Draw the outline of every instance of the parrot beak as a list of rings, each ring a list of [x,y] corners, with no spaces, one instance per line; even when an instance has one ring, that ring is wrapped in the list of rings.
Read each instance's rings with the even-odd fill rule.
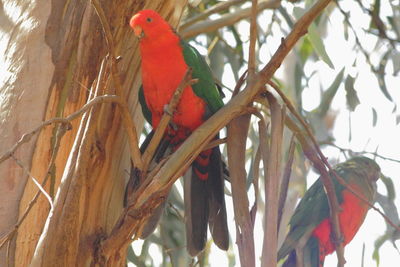
[[[136,20],[138,19],[138,14],[132,17],[130,21],[130,26],[133,30],[136,37],[140,39],[139,40],[144,37],[144,33],[142,27],[138,25],[137,24]]]
[[[140,26],[136,25],[133,28],[135,36],[140,40],[141,39],[144,37],[144,32],[142,28]]]

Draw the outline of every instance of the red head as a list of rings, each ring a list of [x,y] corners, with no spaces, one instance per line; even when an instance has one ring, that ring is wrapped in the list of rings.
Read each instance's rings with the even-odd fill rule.
[[[131,18],[130,23],[130,27],[133,29],[136,36],[141,39],[146,38],[153,40],[158,39],[164,34],[168,32],[172,32],[170,25],[156,12],[153,10],[147,9],[149,10],[143,10],[137,13]]]

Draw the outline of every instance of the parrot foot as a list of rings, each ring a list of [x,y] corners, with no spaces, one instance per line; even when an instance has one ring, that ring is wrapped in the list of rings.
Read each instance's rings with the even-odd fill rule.
[[[169,105],[167,104],[165,105],[164,105],[163,109],[164,113],[165,113],[172,117],[173,115],[173,110],[172,112],[169,108]]]
[[[173,117],[173,111],[170,110],[168,105],[166,104],[163,109],[165,114],[167,114],[172,117]],[[169,124],[174,131],[177,131],[178,130],[178,126],[171,120]]]

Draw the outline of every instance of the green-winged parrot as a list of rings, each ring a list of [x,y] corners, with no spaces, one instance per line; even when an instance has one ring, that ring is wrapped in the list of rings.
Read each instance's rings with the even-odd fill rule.
[[[215,83],[210,69],[206,62],[196,49],[181,39],[170,25],[156,12],[152,10],[142,10],[133,16],[130,21],[130,25],[139,40],[141,59],[142,86],[139,92],[139,98],[144,116],[155,130],[158,125],[166,107],[188,68],[192,68],[192,78],[198,79],[198,82],[185,88],[179,103],[173,115],[172,124],[168,127],[154,159],[158,162],[168,150],[173,151],[200,125],[223,106],[222,96]],[[228,250],[229,240],[224,193],[224,178],[226,174],[219,147],[215,147],[201,153],[192,164],[185,176],[185,213],[187,250],[193,257],[203,250],[207,239],[207,226],[208,224],[214,241],[221,249]],[[163,204],[149,221],[142,234],[142,238],[153,232],[163,208]],[[150,134],[143,143],[141,148],[142,152],[148,144],[152,134]]]
[[[290,229],[288,234],[278,253],[278,261],[288,256],[282,266],[287,267],[293,267],[298,266],[297,261],[303,259],[303,267],[323,267],[325,256],[335,251],[335,245],[333,240],[330,219],[330,212],[327,197],[320,177],[307,191],[297,206],[289,223]],[[376,182],[380,175],[380,168],[375,161],[365,157],[352,157],[345,162],[336,165],[334,169],[338,175],[344,179],[353,189],[371,203],[374,199],[376,192]],[[370,207],[338,182],[334,175],[330,174],[334,185],[337,198],[341,208],[339,215],[339,219],[344,245],[347,245],[353,238],[362,224]]]

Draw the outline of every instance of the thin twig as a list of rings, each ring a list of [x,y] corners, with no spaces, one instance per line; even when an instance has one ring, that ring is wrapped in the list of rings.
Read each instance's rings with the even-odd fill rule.
[[[215,20],[207,20],[201,21],[185,28],[185,29],[180,32],[183,38],[190,38],[198,35],[204,33],[215,31],[225,26],[232,25],[237,22],[241,20],[250,16],[251,12],[251,7],[249,8],[240,9],[237,11],[232,13],[228,13],[223,15],[219,18]],[[259,3],[257,12],[259,12],[265,9],[277,9],[280,5],[281,0],[272,0],[270,1],[263,1]]]
[[[258,4],[258,0],[252,0],[251,12],[250,21],[250,38],[249,51],[248,72],[248,78],[249,80],[253,79],[255,74],[256,68],[256,51],[257,31],[257,18]]]
[[[400,163],[400,160],[399,160],[381,155],[376,152],[362,151],[355,151],[351,149],[341,147],[331,142],[325,142],[327,143],[323,143],[323,145],[328,145],[336,148],[342,152],[348,152],[356,154],[369,154],[376,157],[381,158],[381,159],[391,161],[396,163]]]
[[[50,209],[51,211],[54,207],[52,199],[48,193],[46,191],[31,173],[24,165],[20,160],[13,155],[12,156],[12,157],[18,166],[20,166],[27,175],[31,178],[34,183],[38,188],[41,193],[45,196],[48,201],[50,205]]]
[[[183,22],[180,26],[180,31],[184,30],[195,23],[199,21],[201,21],[213,14],[219,12],[224,11],[230,8],[232,6],[246,1],[244,0],[229,0],[231,1],[221,2],[214,5],[210,8],[201,13],[190,18],[184,21]]]
[[[203,151],[205,151],[209,149],[213,148],[222,144],[225,144],[227,142],[227,138],[221,138],[219,139],[218,139],[211,141],[208,145],[204,147]]]
[[[0,165],[4,161],[11,157],[15,152],[21,145],[30,141],[33,136],[39,132],[44,128],[53,124],[65,124],[69,125],[71,121],[77,118],[87,111],[95,105],[103,103],[116,103],[120,106],[124,106],[119,96],[111,95],[102,95],[104,96],[99,96],[93,99],[87,103],[80,109],[71,114],[64,118],[58,117],[53,118],[43,122],[33,130],[25,134],[6,152],[0,157]]]

